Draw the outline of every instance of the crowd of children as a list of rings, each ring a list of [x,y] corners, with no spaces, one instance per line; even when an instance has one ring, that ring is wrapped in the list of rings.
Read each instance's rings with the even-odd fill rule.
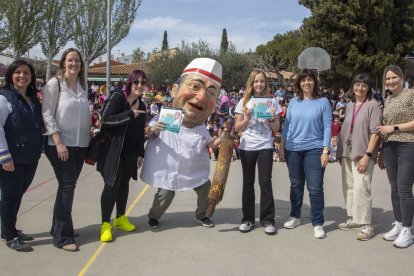
[[[223,85],[215,111],[206,122],[206,127],[213,138],[220,135],[224,121],[230,118],[234,119],[235,115],[234,110],[238,102],[244,95],[245,86],[241,86],[239,90],[234,85],[228,93]],[[338,137],[344,117],[346,105],[350,101],[352,96],[341,87],[336,93],[331,89],[324,89],[321,91],[321,95],[328,98],[331,103],[333,115],[331,148],[329,162],[336,162],[336,152]],[[146,104],[148,120],[160,112],[161,107],[171,107],[172,103],[171,93],[171,86],[162,85],[158,88],[152,83],[146,87],[142,100]],[[99,132],[101,122],[99,110],[101,109],[106,99],[106,88],[105,84],[91,83],[89,91],[90,109],[92,114],[91,119],[91,135],[93,136]],[[291,85],[285,90],[283,86],[278,86],[277,89],[270,86],[269,91],[269,96],[275,97],[282,109],[280,120],[280,124],[282,129],[290,99],[294,97],[295,93]],[[279,154],[279,150],[281,138],[281,131],[273,133],[274,139],[274,146],[273,161],[280,162]],[[234,147],[232,159],[234,161],[240,158],[239,153],[240,137],[238,133],[234,133]],[[111,87],[111,91],[122,91],[124,88],[124,84],[120,82],[114,82]],[[219,151],[219,148],[209,150],[211,160],[217,160]],[[374,93],[374,98],[381,103],[383,100],[380,93]]]

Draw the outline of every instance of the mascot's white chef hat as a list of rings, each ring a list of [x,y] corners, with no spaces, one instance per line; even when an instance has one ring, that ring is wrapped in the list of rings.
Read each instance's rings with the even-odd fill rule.
[[[216,82],[220,85],[222,81],[222,66],[218,61],[208,58],[197,58],[193,60],[192,60],[183,71],[181,75],[182,76],[187,74],[194,73],[201,75],[210,79]]]

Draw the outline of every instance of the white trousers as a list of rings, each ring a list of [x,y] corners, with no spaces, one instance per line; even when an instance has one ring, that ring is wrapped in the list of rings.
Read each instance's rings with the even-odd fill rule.
[[[372,176],[374,168],[374,161],[370,158],[366,171],[362,174],[357,171],[357,165],[360,159],[354,161],[344,156],[341,161],[343,194],[345,199],[346,208],[348,216],[352,217],[352,222],[359,224],[371,224],[372,216],[372,208],[371,185]]]

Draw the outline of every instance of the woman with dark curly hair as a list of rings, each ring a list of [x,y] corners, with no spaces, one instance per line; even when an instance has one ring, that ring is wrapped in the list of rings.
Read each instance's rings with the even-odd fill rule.
[[[16,60],[9,65],[5,74],[5,83],[0,92],[0,178],[1,200],[0,204],[1,226],[1,235],[6,241],[6,245],[13,250],[26,252],[34,250],[25,241],[33,240],[33,238],[24,234],[21,230],[16,229],[17,216],[23,195],[33,180],[41,153],[42,145],[42,131],[43,123],[40,103],[36,97],[36,79],[34,69],[32,65],[23,60]]]
[[[295,83],[297,96],[290,101],[286,117],[286,121],[282,133],[282,139],[280,147],[280,157],[286,159],[291,185],[290,192],[291,210],[289,218],[284,227],[288,229],[292,229],[300,225],[301,209],[303,201],[304,188],[305,182],[309,193],[311,209],[311,221],[314,228],[314,237],[320,239],[325,238],[326,234],[323,228],[324,220],[324,199],[323,180],[325,168],[329,161],[329,153],[331,138],[331,133],[332,111],[330,103],[325,97],[321,98],[318,93],[319,89],[316,71],[308,69],[302,69],[298,73]]]

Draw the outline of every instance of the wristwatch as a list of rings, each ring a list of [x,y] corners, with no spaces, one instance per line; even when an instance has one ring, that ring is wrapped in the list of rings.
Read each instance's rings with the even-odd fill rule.
[[[394,132],[398,132],[400,130],[398,125],[394,125]]]
[[[373,156],[371,152],[365,152],[365,156],[366,155],[370,158],[374,157]]]

